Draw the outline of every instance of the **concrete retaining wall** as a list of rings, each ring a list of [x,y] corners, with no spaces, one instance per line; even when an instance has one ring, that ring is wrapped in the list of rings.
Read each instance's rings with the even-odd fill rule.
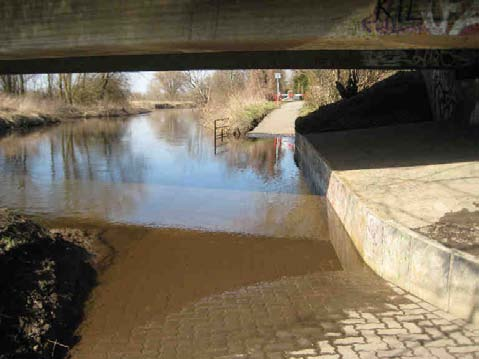
[[[434,119],[437,121],[454,121],[477,126],[479,123],[479,79],[464,79],[460,80],[456,78],[456,72],[452,70],[423,70],[422,72],[426,85],[428,91],[429,99]]]
[[[306,136],[296,134],[296,160],[315,192],[325,194],[340,219],[358,251],[366,263],[379,275],[417,296],[457,316],[479,323],[479,260],[473,256],[444,246],[404,227],[400,223],[380,217],[367,207],[367,202],[349,188],[318,151],[308,140]]]

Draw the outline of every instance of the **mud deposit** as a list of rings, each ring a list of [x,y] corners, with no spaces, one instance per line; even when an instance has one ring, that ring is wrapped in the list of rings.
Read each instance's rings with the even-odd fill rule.
[[[76,232],[77,243],[66,241],[60,233],[54,234],[28,219],[4,210],[0,210],[0,352],[0,358],[62,358],[67,354],[68,350],[75,342],[73,334],[82,317],[83,304],[96,280],[96,273],[90,263],[91,256],[83,246],[79,245],[81,234]]]

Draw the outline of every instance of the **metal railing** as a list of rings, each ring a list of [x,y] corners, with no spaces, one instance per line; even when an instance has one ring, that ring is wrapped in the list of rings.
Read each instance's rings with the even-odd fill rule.
[[[214,121],[214,151],[215,155],[225,151],[218,152],[218,148],[220,148],[226,144],[225,140],[230,134],[230,126],[226,125],[221,125],[221,122],[225,122],[229,119],[218,119]]]

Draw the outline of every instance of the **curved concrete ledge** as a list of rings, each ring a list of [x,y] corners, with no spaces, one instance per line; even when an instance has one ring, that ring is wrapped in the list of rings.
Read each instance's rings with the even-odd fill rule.
[[[333,170],[328,162],[311,143],[306,136],[296,134],[296,159],[305,176],[316,193],[325,194],[351,238],[358,251],[368,265],[383,278],[448,312],[476,323],[479,323],[479,260],[473,255],[447,247],[407,228],[398,222],[381,215],[352,189],[351,185]]]

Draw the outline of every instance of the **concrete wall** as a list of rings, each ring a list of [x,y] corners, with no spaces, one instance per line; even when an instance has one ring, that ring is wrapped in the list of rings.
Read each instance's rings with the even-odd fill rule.
[[[191,68],[268,68],[352,68],[373,67],[406,68],[453,68],[478,64],[476,48],[479,48],[477,2],[457,1],[442,7],[439,0],[417,0],[413,1],[391,0],[314,0],[264,1],[242,0],[229,1],[209,0],[17,0],[0,2],[0,73],[38,72],[34,62],[27,67],[23,61],[45,60],[40,63],[42,72],[157,70],[179,70]],[[430,53],[422,50],[439,50]],[[406,55],[404,50],[414,50]],[[70,62],[61,60],[75,58]]]
[[[423,70],[422,73],[427,86],[431,107],[435,120],[440,121],[453,121],[465,124],[479,125],[479,79],[458,79],[454,70]]]
[[[307,137],[296,133],[296,158],[300,167],[314,190],[318,193],[325,194],[365,262],[379,275],[404,289],[444,310],[466,319],[479,323],[479,260],[471,255],[446,247],[404,227],[398,223],[379,216],[365,205],[361,198],[348,187],[331,168],[328,163],[308,141]]]

